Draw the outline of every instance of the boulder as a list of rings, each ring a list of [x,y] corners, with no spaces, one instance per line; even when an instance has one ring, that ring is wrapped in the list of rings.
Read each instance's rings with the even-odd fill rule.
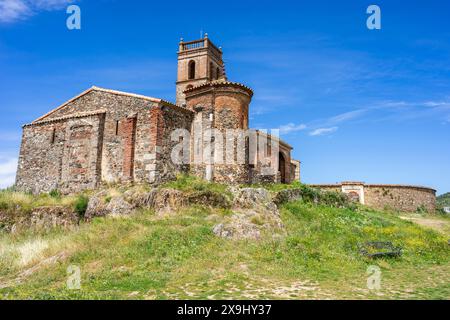
[[[246,239],[250,239],[255,240],[260,239],[262,232],[269,233],[273,235],[277,233],[284,232],[284,229],[277,206],[272,200],[270,193],[266,189],[244,188],[235,192],[235,198],[233,204],[233,215],[214,227],[213,231],[216,235],[224,238],[237,240]]]
[[[154,200],[158,191],[157,187],[148,192],[135,192],[131,195],[127,195],[127,193],[124,194],[126,200],[133,205],[138,208],[153,208],[154,206]]]
[[[258,211],[267,211],[274,214],[280,216],[276,204],[272,200],[271,194],[268,190],[261,188],[244,188],[239,190],[236,194],[233,205],[235,208],[242,209],[252,209]]]
[[[156,191],[151,195],[148,196],[152,198],[152,205],[155,210],[156,214],[164,214],[176,212],[180,208],[187,204],[186,198],[181,191],[173,189],[160,189]]]
[[[252,240],[256,240],[260,239],[261,235],[261,231],[256,224],[252,223],[246,219],[242,215],[236,214],[232,216],[231,221],[226,223],[222,223],[217,225],[213,228],[213,233],[217,236],[228,239],[239,240],[248,239]]]
[[[86,220],[90,220],[94,218],[94,217],[98,217],[105,216],[107,213],[106,208],[106,204],[104,200],[104,198],[106,194],[105,192],[101,192],[96,194],[89,198],[89,200],[87,208],[84,216]]]
[[[114,216],[117,216],[128,215],[132,213],[134,208],[131,204],[126,201],[123,197],[119,196],[120,197],[116,197],[112,198],[106,206],[106,210],[107,214]]]
[[[223,208],[231,208],[231,202],[228,196],[225,194],[214,191],[208,190],[198,191],[191,193],[187,195],[187,202],[192,205],[200,205],[212,207]]]

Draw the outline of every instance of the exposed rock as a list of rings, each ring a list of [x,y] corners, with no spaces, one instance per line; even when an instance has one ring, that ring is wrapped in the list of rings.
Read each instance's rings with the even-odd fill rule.
[[[114,216],[128,215],[131,214],[134,208],[131,204],[126,201],[123,197],[113,197],[109,202],[106,207],[106,210],[107,214]]]
[[[124,195],[125,199],[131,204],[138,208],[153,208],[154,206],[154,200],[158,190],[156,187],[149,192],[145,192],[134,190],[129,192],[127,191]]]
[[[284,227],[280,218],[279,212],[274,202],[272,202],[270,193],[264,189],[245,188],[237,191],[233,205],[234,214],[224,222],[215,226],[213,232],[218,236],[230,239],[240,240],[241,239],[251,239],[256,240],[260,238],[263,232],[268,232],[275,234],[284,231]]]
[[[279,215],[278,209],[274,202],[273,202],[269,191],[265,189],[261,188],[245,188],[239,190],[236,195],[233,204],[235,208],[246,209],[253,209],[259,211],[268,211],[276,215]]]
[[[186,199],[182,192],[174,189],[162,189],[155,191],[153,195],[148,195],[153,197],[153,206],[157,214],[164,214],[174,212],[178,209],[186,205],[187,203]]]
[[[224,194],[209,190],[199,191],[192,193],[187,196],[187,202],[190,204],[209,206],[209,207],[230,208],[231,206],[231,202],[225,193]]]
[[[40,207],[35,209],[29,213],[5,212],[0,213],[0,228],[8,232],[15,233],[24,230],[45,231],[56,227],[69,228],[78,224],[79,218],[77,214],[70,208],[59,206],[53,207]]]
[[[278,192],[277,192],[273,199],[273,201],[277,206],[286,203],[293,201],[300,200],[302,199],[302,190],[300,189],[285,189]]]
[[[216,225],[213,229],[213,233],[218,236],[223,238],[239,240],[246,239],[251,239],[255,240],[260,239],[261,233],[257,225],[250,222],[241,216],[237,214],[232,216],[232,220],[227,223],[223,223]]]
[[[85,214],[85,219],[90,220],[95,217],[105,216],[107,213],[106,208],[106,204],[103,199],[103,197],[107,194],[104,192],[100,192],[89,198],[89,200],[87,208]]]

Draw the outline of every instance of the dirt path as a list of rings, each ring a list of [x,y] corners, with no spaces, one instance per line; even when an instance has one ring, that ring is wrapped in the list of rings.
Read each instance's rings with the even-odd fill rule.
[[[433,229],[443,234],[444,234],[450,238],[450,220],[444,218],[436,217],[411,216],[400,216],[401,219],[411,221],[420,225],[426,227]]]

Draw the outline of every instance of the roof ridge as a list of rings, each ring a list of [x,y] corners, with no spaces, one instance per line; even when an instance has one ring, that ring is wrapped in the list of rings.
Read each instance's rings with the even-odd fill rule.
[[[160,98],[156,98],[148,96],[132,93],[117,90],[109,89],[104,88],[93,85],[93,86],[74,97],[68,100],[54,109],[48,112],[42,116],[31,122],[34,123],[39,122],[54,113],[58,111],[70,103],[87,94],[93,91],[97,91],[114,94],[125,96],[133,97],[157,103],[162,103],[168,106],[176,107],[186,111],[192,112],[190,109],[180,106],[166,100]]]
[[[209,86],[218,85],[235,85],[243,88],[247,90],[253,95],[253,90],[249,87],[241,83],[237,82],[230,81],[228,80],[219,79],[217,80],[216,80],[197,85],[198,86],[194,86],[184,91],[185,92],[190,92],[196,89]]]
[[[26,127],[35,125],[39,125],[69,119],[86,117],[94,115],[102,114],[106,113],[107,109],[99,109],[95,111],[77,113],[64,116],[56,118],[52,118],[47,120],[37,121],[35,121],[31,123],[23,125],[23,127]]]

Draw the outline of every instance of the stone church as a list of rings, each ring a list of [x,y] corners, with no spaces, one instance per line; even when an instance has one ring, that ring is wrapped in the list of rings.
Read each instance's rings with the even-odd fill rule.
[[[249,129],[249,108],[253,93],[247,86],[227,80],[221,50],[206,36],[202,39],[188,42],[180,41],[178,53],[178,72],[176,86],[176,102],[172,103],[162,99],[96,87],[87,90],[29,124],[24,125],[16,182],[19,189],[36,193],[57,189],[65,193],[76,192],[85,189],[94,189],[104,182],[111,183],[135,182],[140,183],[158,183],[175,178],[178,173],[190,173],[211,181],[232,184],[239,184],[259,182],[275,182],[288,183],[300,178],[300,162],[291,158],[292,147],[278,138],[274,133]]]

